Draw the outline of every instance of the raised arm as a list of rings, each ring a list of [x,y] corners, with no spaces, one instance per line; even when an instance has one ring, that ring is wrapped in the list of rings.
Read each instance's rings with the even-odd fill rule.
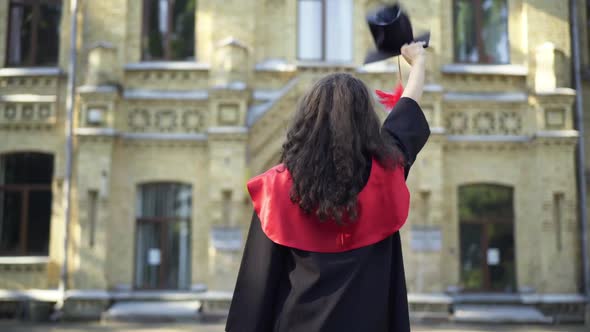
[[[412,99],[417,102],[419,102],[423,92],[425,76],[425,59],[424,42],[414,42],[416,43],[406,44],[401,48],[401,52],[405,60],[412,66],[402,97],[407,97]]]
[[[425,71],[425,59],[423,43],[419,42],[402,46],[402,54],[406,60],[412,67],[407,83],[401,98],[390,112],[383,125],[382,129],[402,151],[406,158],[405,174],[407,178],[411,166],[415,160],[417,155],[425,144],[430,134],[430,129],[427,121],[418,103],[422,95],[423,91]]]

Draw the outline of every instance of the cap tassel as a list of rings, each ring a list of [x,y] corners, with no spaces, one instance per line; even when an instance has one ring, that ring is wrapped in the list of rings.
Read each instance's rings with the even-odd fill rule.
[[[375,90],[375,92],[379,98],[379,102],[385,107],[386,112],[390,112],[399,100],[400,100],[404,90],[402,77],[401,72],[401,66],[400,61],[398,55],[398,76],[399,82],[394,89],[392,94],[381,90]]]
[[[391,111],[398,101],[400,100],[404,90],[402,83],[400,81],[397,85],[392,93],[385,92],[381,90],[377,90],[375,91],[378,97],[380,98],[379,101],[385,108],[387,112]]]

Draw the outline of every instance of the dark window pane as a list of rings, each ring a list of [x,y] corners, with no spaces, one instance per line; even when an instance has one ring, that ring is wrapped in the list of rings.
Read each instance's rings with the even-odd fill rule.
[[[27,254],[32,255],[47,255],[48,253],[50,227],[52,195],[50,191],[31,191],[29,194],[27,235]]]
[[[40,16],[38,26],[38,34],[37,59],[36,64],[45,66],[56,65],[58,61],[59,45],[59,26],[61,15],[61,4],[44,4],[40,6]]]
[[[170,42],[171,44],[172,59],[183,60],[194,58],[194,45],[195,41],[194,37],[195,29],[195,15],[196,11],[195,4],[195,0],[176,0],[174,4],[174,27]]]
[[[50,184],[52,180],[53,168],[53,156],[49,154],[37,153],[16,153],[2,156],[0,163],[0,183],[9,184]]]
[[[486,59],[484,59],[484,62],[491,63],[509,63],[508,31],[507,27],[508,15],[506,0],[483,0],[483,21],[481,34],[485,50]]]
[[[454,48],[456,61],[468,63],[509,63],[508,17],[508,9],[506,0],[455,0],[454,11]]]
[[[144,217],[151,218],[155,217],[164,218],[190,218],[192,199],[192,192],[191,185],[177,184],[172,183],[168,184],[144,184],[139,187],[140,191],[137,203],[137,217],[141,218]]]
[[[470,0],[456,0],[455,3],[455,54],[457,62],[478,62],[477,37],[475,27],[475,16],[473,2]]]
[[[488,224],[488,248],[491,248],[499,253],[499,259],[497,264],[490,264],[489,268],[491,288],[499,291],[512,292],[516,290],[515,260],[513,226],[511,223],[504,224],[500,223]]]
[[[146,20],[144,26],[143,47],[144,59],[148,60],[155,59],[162,59],[164,56],[164,45],[167,17],[167,5],[163,7],[163,11],[159,10],[160,5],[167,1],[153,0],[147,0],[143,3],[146,6],[145,11],[147,13],[144,19]]]
[[[481,241],[483,234],[483,226],[480,224],[473,224],[463,223],[460,225],[461,257],[461,275],[463,287],[470,289],[480,289],[484,287],[483,262]]]
[[[59,41],[59,25],[62,6],[60,0],[30,1],[24,1],[12,0],[10,6],[9,13],[7,55],[7,64],[14,66],[47,66],[56,65],[58,61]]]
[[[33,12],[32,5],[11,4],[9,14],[7,58],[8,65],[20,66],[29,64],[32,60],[31,47]]]
[[[144,0],[144,26],[142,46],[143,48],[143,58],[146,60],[188,60],[194,58],[196,0]]]
[[[136,241],[137,245],[136,252],[135,283],[135,287],[140,288],[160,288],[161,278],[160,280],[162,266],[161,235],[163,224],[155,223],[146,223],[137,225]]]
[[[7,191],[0,191],[0,254],[18,254],[20,250],[20,231],[22,204],[23,204],[21,192]]]
[[[461,221],[469,221],[478,218],[487,218],[502,219],[506,221],[512,220],[514,215],[513,206],[512,188],[498,185],[483,185],[472,185],[464,186],[459,188],[459,216]]]

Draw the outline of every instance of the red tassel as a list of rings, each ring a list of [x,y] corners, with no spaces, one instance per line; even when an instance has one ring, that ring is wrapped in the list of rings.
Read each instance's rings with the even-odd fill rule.
[[[387,112],[391,111],[397,102],[398,102],[402,95],[404,90],[402,83],[398,83],[393,92],[394,93],[391,93],[385,92],[381,90],[377,90],[375,91],[379,98],[379,103],[381,103],[385,108]]]

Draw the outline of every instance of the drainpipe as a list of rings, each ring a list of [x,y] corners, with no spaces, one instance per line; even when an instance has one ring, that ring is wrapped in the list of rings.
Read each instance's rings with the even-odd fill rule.
[[[588,255],[589,250],[588,243],[588,229],[587,218],[586,195],[585,162],[584,134],[582,85],[581,80],[580,47],[579,42],[578,15],[577,0],[570,0],[570,14],[573,52],[572,56],[574,61],[574,81],[576,93],[576,109],[575,116],[577,128],[579,135],[577,149],[577,180],[580,204],[579,214],[581,221],[581,245],[583,269],[583,277],[584,293],[586,297],[586,323],[590,325],[590,263]]]
[[[75,94],[77,63],[77,30],[78,8],[78,0],[70,0],[70,39],[69,60],[67,73],[68,77],[67,84],[66,112],[65,125],[66,146],[65,147],[65,174],[63,186],[64,190],[64,213],[65,217],[63,227],[63,254],[58,291],[59,297],[55,307],[57,319],[63,315],[63,307],[65,302],[68,279],[68,255],[70,231],[71,209],[72,166],[73,162],[73,110],[75,102]]]

